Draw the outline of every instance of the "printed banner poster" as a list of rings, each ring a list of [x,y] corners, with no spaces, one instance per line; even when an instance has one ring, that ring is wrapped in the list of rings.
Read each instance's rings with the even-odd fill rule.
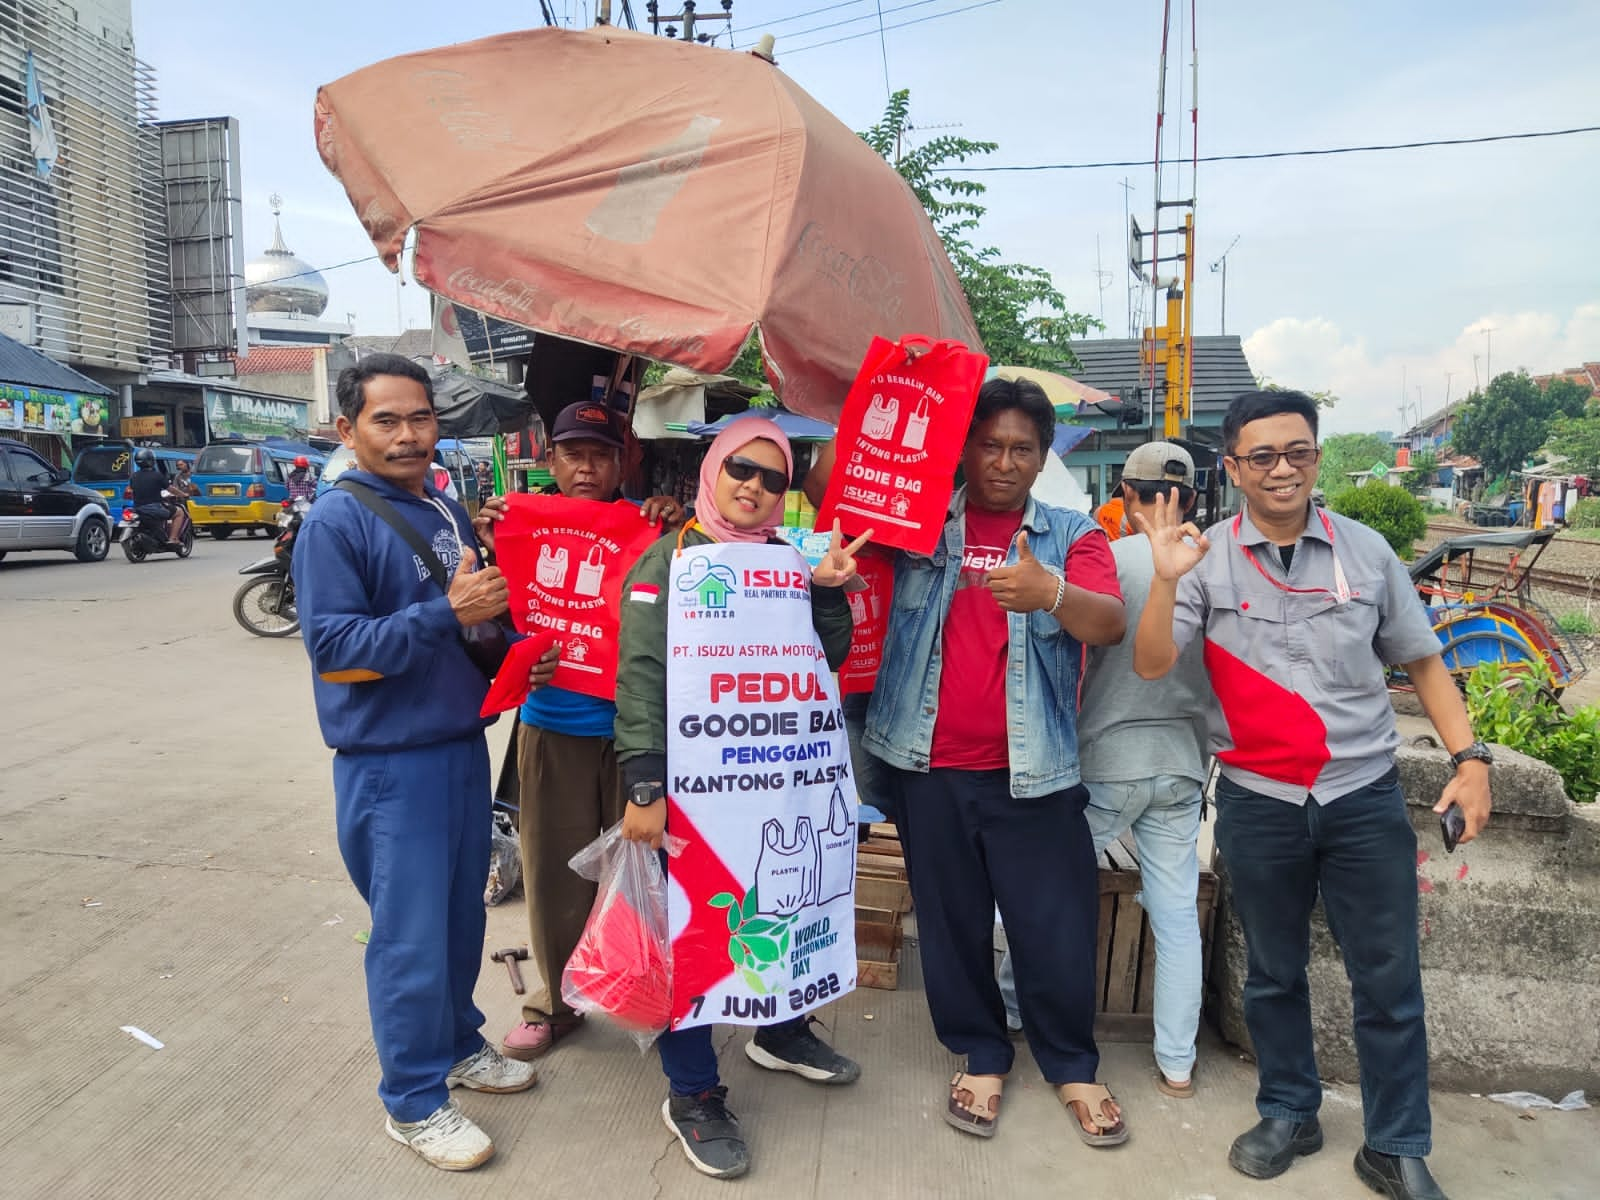
[[[617,666],[620,592],[627,571],[662,531],[645,520],[639,506],[625,500],[608,503],[561,496],[515,494],[507,497],[507,514],[495,532],[496,561],[507,579],[513,623],[523,633],[553,635],[564,646],[552,685],[606,700],[614,699]]]
[[[988,359],[955,342],[904,338],[898,344],[875,338],[844,402],[838,425],[837,460],[815,521],[816,529],[829,530],[837,517],[846,533],[857,534],[871,528],[875,545],[928,555],[937,546],[954,486],[954,476]],[[927,348],[914,356],[907,353],[907,345]]]
[[[674,557],[667,591],[667,761],[668,829],[687,844],[668,864],[668,912],[674,968],[672,1029],[715,1023],[764,1024],[795,1017],[855,989],[854,909],[857,801],[842,716],[812,619],[807,564],[790,546],[721,543],[686,548]]]
[[[110,412],[109,398],[66,392],[54,392],[20,385],[0,384],[0,428],[16,428],[19,424],[24,429],[43,432],[95,436],[105,436]]]
[[[206,389],[207,420],[212,438],[232,436],[255,438],[278,436],[294,439],[304,437],[310,427],[307,403],[285,398],[252,396]]]

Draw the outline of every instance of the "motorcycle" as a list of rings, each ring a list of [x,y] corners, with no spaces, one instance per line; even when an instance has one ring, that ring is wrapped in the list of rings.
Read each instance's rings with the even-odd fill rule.
[[[132,563],[140,563],[150,554],[173,553],[180,558],[188,558],[192,552],[195,540],[194,529],[185,512],[180,509],[180,532],[175,540],[169,540],[166,516],[153,511],[157,506],[145,506],[145,510],[130,505],[124,511],[120,525],[120,542],[127,560]],[[163,492],[163,497],[178,501],[171,493]]]
[[[294,543],[311,501],[304,499],[283,502],[283,509],[275,519],[280,531],[275,540],[271,556],[242,567],[239,574],[253,577],[240,588],[234,597],[233,610],[237,621],[247,631],[262,637],[286,637],[298,633],[300,625],[295,603],[291,566]]]

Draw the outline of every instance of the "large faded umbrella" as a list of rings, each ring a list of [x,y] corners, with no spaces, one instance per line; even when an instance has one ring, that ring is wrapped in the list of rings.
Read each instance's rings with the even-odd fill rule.
[[[316,105],[317,145],[386,263],[397,270],[407,230],[415,230],[413,273],[424,286],[454,301],[536,330],[711,373],[727,370],[755,328],[775,387],[788,409],[832,420],[873,336],[929,335],[981,348],[962,290],[924,210],[905,182],[860,139],[769,61],[760,57],[605,27],[581,31],[545,27],[385,60],[321,88]]]

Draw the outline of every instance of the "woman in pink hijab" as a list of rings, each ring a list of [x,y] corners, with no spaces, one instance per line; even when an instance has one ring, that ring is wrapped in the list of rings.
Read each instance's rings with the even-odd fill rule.
[[[659,848],[666,827],[667,735],[668,608],[672,600],[673,562],[682,548],[717,542],[775,542],[794,463],[788,440],[774,422],[750,416],[731,423],[715,438],[702,464],[696,514],[676,538],[661,538],[638,560],[623,587],[614,744],[626,798],[623,836]],[[747,1172],[750,1158],[736,1117],[728,1110],[709,1024],[661,1034],[656,1043],[670,1088],[661,1113],[696,1170],[716,1178],[731,1178]],[[761,1068],[792,1073],[817,1084],[848,1084],[859,1078],[859,1066],[816,1037],[806,1016],[758,1028],[744,1051]],[[829,552],[812,572],[810,594],[813,623],[830,669],[837,670],[848,653],[853,623],[843,587],[855,574],[854,554],[866,538],[844,545],[836,524]]]

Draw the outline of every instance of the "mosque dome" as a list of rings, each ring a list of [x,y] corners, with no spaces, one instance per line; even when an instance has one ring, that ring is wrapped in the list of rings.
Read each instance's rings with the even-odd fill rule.
[[[295,314],[315,318],[323,313],[329,303],[329,290],[321,274],[290,251],[284,243],[280,223],[281,199],[275,195],[271,198],[274,217],[274,240],[264,253],[248,262],[245,269],[247,311],[251,313]]]

